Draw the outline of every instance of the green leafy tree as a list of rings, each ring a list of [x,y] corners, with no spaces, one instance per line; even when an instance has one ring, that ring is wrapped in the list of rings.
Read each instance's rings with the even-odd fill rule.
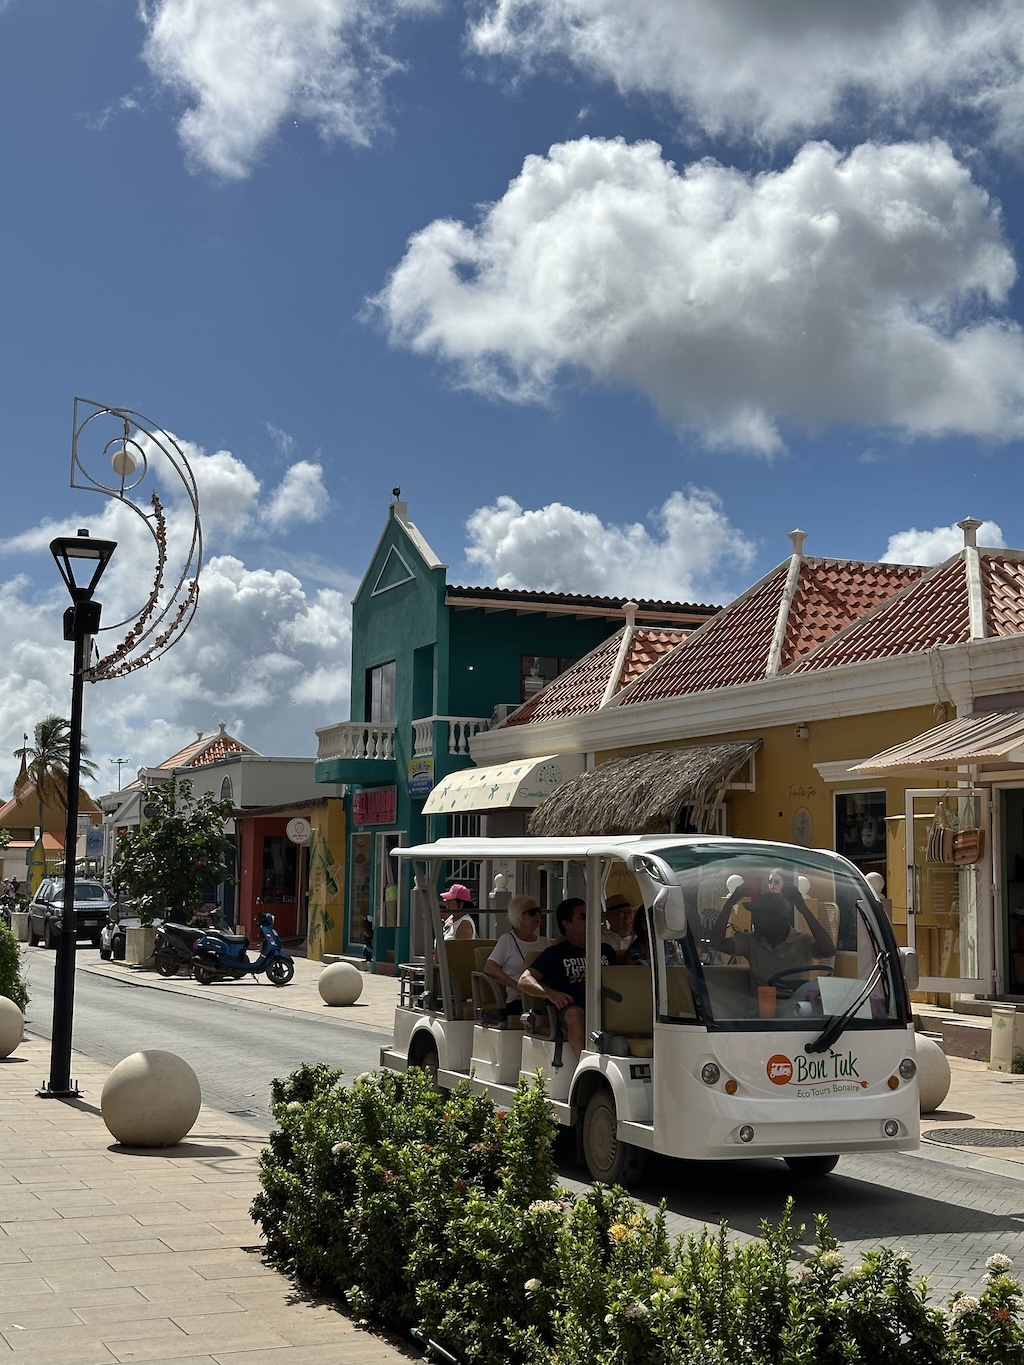
[[[35,725],[32,745],[28,744],[14,751],[14,757],[25,760],[27,776],[35,793],[38,805],[38,823],[41,837],[44,830],[44,811],[47,804],[60,806],[67,809],[70,751],[70,720],[51,714]],[[88,759],[89,747],[83,738],[81,745],[80,776],[94,780],[96,775],[95,765]]]
[[[204,887],[234,880],[230,868],[231,845],[223,830],[233,808],[231,801],[215,799],[209,792],[194,798],[191,780],[169,781],[147,794],[147,821],[137,830],[129,831],[120,837],[111,871],[113,882],[135,902],[144,925],[170,910],[190,921],[202,903]]]

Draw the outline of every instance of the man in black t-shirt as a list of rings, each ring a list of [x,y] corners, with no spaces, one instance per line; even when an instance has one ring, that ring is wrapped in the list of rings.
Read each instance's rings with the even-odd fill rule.
[[[586,902],[579,898],[570,898],[561,902],[555,910],[556,920],[562,937],[543,951],[519,978],[519,989],[549,1000],[562,1015],[567,1042],[578,1057],[583,1052],[585,1031],[586,968]],[[620,959],[610,945],[601,943],[600,965],[617,965]]]

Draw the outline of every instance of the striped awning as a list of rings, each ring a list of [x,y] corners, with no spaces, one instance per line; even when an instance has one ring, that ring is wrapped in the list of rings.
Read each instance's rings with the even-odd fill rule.
[[[964,717],[936,726],[913,739],[887,749],[856,765],[856,772],[878,774],[922,767],[950,767],[1024,763],[1024,711],[981,713]]]
[[[423,815],[516,808],[535,808],[565,781],[583,771],[583,758],[582,754],[557,754],[484,767],[472,767],[449,774],[440,780],[430,793],[423,807]]]

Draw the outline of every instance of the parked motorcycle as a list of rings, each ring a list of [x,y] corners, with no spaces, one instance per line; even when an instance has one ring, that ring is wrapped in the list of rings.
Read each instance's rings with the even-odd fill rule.
[[[249,941],[244,935],[202,934],[195,943],[192,952],[194,978],[200,984],[210,984],[219,979],[238,979],[248,974],[259,975],[265,972],[270,982],[276,986],[286,986],[294,977],[294,960],[282,947],[280,938],[274,928],[274,915],[265,911],[257,918],[257,926],[262,937],[263,947],[256,960],[250,959],[247,952]]]
[[[169,921],[165,921],[157,926],[154,948],[154,964],[157,971],[162,977],[173,977],[183,968],[189,973],[194,966],[193,946],[203,934],[202,930],[194,926]]]

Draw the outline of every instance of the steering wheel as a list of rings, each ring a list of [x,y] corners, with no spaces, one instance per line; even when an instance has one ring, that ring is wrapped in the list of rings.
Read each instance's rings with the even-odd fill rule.
[[[834,969],[830,966],[817,966],[812,964],[807,966],[789,968],[778,972],[771,976],[766,984],[773,986],[786,982],[791,978],[801,977],[811,981],[817,977],[810,977],[810,973],[816,973],[816,976],[833,976]]]

